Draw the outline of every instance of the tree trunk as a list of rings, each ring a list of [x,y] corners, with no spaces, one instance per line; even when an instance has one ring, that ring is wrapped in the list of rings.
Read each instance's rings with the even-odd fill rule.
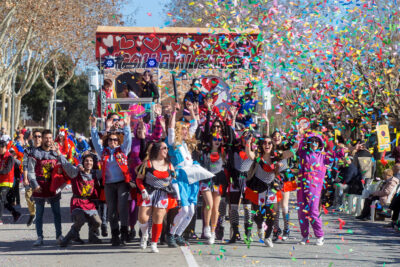
[[[3,92],[1,96],[1,127],[5,127],[6,111],[5,113],[6,109],[6,92]]]
[[[14,101],[14,106],[15,104],[14,111],[14,116],[15,128],[19,127],[20,120],[20,116],[21,112],[20,113],[21,103],[22,97],[20,96],[15,96]]]
[[[11,99],[12,101],[11,95],[7,93],[7,109],[6,122],[7,128],[6,128],[8,133],[11,135],[11,106],[12,105],[11,101],[12,103]]]
[[[54,101],[54,89],[50,90],[50,95],[49,108],[46,119],[46,129],[52,129],[53,113]]]

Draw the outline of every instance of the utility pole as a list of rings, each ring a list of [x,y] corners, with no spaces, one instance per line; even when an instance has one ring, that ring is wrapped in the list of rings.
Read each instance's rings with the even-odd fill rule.
[[[53,109],[53,137],[55,140],[56,134],[56,113],[57,107],[56,109],[57,103],[57,95],[56,97],[57,91],[57,86],[58,80],[56,77],[54,85],[54,92]]]

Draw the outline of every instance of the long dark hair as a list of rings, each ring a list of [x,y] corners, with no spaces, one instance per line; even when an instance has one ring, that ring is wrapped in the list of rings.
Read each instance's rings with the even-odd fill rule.
[[[163,143],[166,144],[162,141],[157,141],[159,142],[155,142],[151,144],[150,145],[148,154],[149,156],[149,161],[156,160],[161,149],[161,146]],[[170,159],[168,153],[166,159],[165,157],[165,162],[168,163],[170,163]]]
[[[143,72],[143,78],[145,75],[147,72],[150,76],[150,80],[149,83],[154,83],[153,80],[153,76],[150,70],[146,70]],[[147,83],[144,79],[144,78],[143,79],[143,82]]]
[[[225,134],[224,123],[217,117],[212,123],[210,130],[211,130],[211,136],[214,132],[214,129],[213,131],[214,125],[218,122],[219,122],[221,131],[221,136],[225,136]]]

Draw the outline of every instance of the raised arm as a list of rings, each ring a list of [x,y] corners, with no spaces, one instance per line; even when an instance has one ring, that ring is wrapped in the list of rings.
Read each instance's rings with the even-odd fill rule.
[[[126,154],[124,155],[128,155],[130,151],[132,143],[131,131],[130,124],[130,118],[128,114],[126,114],[124,119],[125,125],[123,130],[124,134],[124,140],[121,146],[121,150]]]
[[[91,130],[91,134],[92,142],[97,154],[100,156],[101,156],[103,151],[103,147],[100,141],[100,140],[97,129],[96,124],[97,119],[92,115],[90,116]]]
[[[251,135],[250,137],[246,142],[245,152],[249,159],[254,160],[256,158],[255,153],[251,148],[252,144],[252,139],[253,139]]]

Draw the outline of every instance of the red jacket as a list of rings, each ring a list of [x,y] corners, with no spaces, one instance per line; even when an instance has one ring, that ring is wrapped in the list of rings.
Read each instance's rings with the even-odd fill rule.
[[[14,161],[12,156],[7,150],[6,153],[2,155],[0,155],[0,187],[10,187],[10,189],[13,185],[14,179]]]

